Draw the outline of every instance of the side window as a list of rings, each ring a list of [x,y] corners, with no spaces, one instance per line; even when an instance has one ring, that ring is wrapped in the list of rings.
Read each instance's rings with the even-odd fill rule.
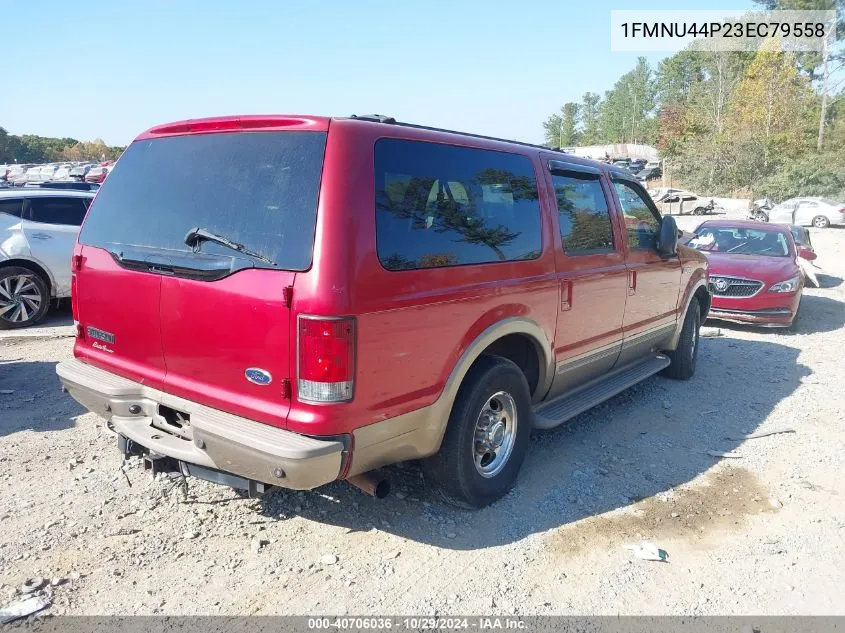
[[[34,222],[78,226],[82,224],[87,208],[82,198],[46,198],[37,197],[29,199],[29,219]]]
[[[596,176],[582,175],[568,171],[566,175],[556,174],[552,176],[558,208],[560,230],[564,252],[570,256],[594,254],[615,251],[611,218],[600,180]]]
[[[6,199],[0,199],[0,213],[10,215],[16,217],[21,217],[22,209],[22,200]]]
[[[541,216],[534,168],[530,159],[520,155],[425,142],[396,139],[381,139],[375,143],[375,165],[377,254],[382,265],[390,271],[534,259],[541,254]]]
[[[643,196],[639,191],[627,183],[619,181],[613,183],[619,200],[627,231],[629,248],[634,249],[655,249],[660,227],[660,218],[653,212]]]

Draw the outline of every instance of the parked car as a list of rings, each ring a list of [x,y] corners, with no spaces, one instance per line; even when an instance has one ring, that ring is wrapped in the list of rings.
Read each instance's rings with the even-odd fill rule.
[[[18,181],[25,180],[25,172],[32,166],[27,164],[17,165],[12,165],[6,175],[6,181],[12,185],[17,185]]]
[[[156,127],[137,137],[98,193],[74,249],[75,359],[57,366],[61,382],[79,402],[110,419],[124,453],[143,456],[154,471],[176,470],[258,493],[270,486],[308,490],[341,478],[378,493],[372,469],[407,460],[420,460],[427,481],[449,501],[466,507],[483,507],[510,489],[526,455],[531,428],[551,428],[655,373],[688,380],[696,370],[699,325],[710,309],[705,255],[679,245],[675,218],[661,217],[643,187],[624,171],[543,147],[399,123],[379,116],[332,118],[278,116],[202,119]],[[220,317],[222,304],[237,321]]]
[[[825,228],[831,225],[845,225],[845,205],[825,198],[815,197],[803,197],[789,199],[773,207],[768,214],[768,221],[773,223],[790,224],[796,224],[802,226],[812,226],[818,228]]]
[[[646,159],[634,159],[629,162],[628,169],[634,173],[638,172],[644,169],[646,164]]]
[[[0,329],[20,328],[35,324],[46,315],[51,298],[69,297],[71,293],[71,258],[78,231],[93,194],[86,192],[49,190],[40,188],[0,190],[0,234],[3,240],[0,244]]]
[[[93,166],[84,176],[84,181],[90,183],[102,183],[107,176],[111,167],[105,166]]]
[[[659,167],[652,167],[650,168],[644,168],[637,171],[636,176],[637,180],[643,183],[651,179],[660,177],[663,173]]]
[[[710,289],[712,296],[711,318],[715,319],[775,327],[789,327],[794,324],[798,314],[804,282],[797,258],[805,254],[796,245],[788,227],[762,224],[753,221],[711,220],[699,225],[689,245],[707,254],[710,264]]]
[[[73,167],[70,165],[61,165],[56,168],[51,180],[55,180],[60,181],[64,180],[69,179],[70,173]]]
[[[86,174],[91,170],[94,165],[92,164],[85,164],[83,165],[78,165],[72,168],[68,174],[69,178],[79,181],[83,181]]]
[[[703,215],[723,213],[723,209],[711,198],[702,198],[697,194],[684,190],[669,188],[664,189],[659,189],[652,194],[655,202],[663,206],[662,209],[671,213],[677,210],[678,214],[683,215],[687,214],[698,215]]]

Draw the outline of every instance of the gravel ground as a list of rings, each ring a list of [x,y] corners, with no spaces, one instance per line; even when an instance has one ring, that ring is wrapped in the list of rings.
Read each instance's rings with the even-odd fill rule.
[[[135,460],[124,464],[104,423],[60,392],[54,370],[56,362],[71,357],[72,336],[66,311],[26,336],[4,333],[0,346],[0,607],[19,599],[25,581],[46,578],[51,614],[572,614],[845,614],[845,510],[843,477],[845,350],[845,230],[830,229],[811,233],[826,275],[821,289],[806,289],[797,334],[707,324],[696,377],[687,383],[655,377],[552,432],[536,435],[516,489],[485,511],[464,512],[442,504],[424,489],[414,464],[390,469],[396,493],[383,502],[369,498],[350,486],[338,483],[310,493],[274,492],[259,500],[240,499],[231,490],[191,479],[186,495],[174,479],[151,480]],[[624,546],[649,539],[669,554],[666,562],[639,560]],[[741,435],[785,429],[796,431],[743,441]],[[735,457],[715,457],[706,452],[732,453]]]

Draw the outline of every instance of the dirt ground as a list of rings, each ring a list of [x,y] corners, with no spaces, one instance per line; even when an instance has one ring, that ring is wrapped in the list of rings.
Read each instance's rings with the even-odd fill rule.
[[[309,493],[274,492],[257,501],[238,498],[231,490],[192,480],[185,499],[177,480],[148,478],[136,460],[124,464],[104,423],[59,391],[55,363],[71,356],[72,334],[66,309],[40,329],[0,337],[0,607],[19,599],[24,581],[44,578],[54,614],[845,614],[845,482],[843,464],[845,404],[845,229],[811,232],[824,274],[822,288],[805,290],[799,332],[766,331],[707,323],[696,376],[687,383],[655,377],[554,431],[536,435],[516,488],[501,501],[482,511],[466,512],[442,504],[425,490],[414,464],[390,469],[396,494],[379,502],[342,483]],[[626,547],[647,538],[669,554],[666,562],[640,560]],[[795,432],[742,440],[744,434],[787,429]],[[734,454],[718,458],[706,451]]]

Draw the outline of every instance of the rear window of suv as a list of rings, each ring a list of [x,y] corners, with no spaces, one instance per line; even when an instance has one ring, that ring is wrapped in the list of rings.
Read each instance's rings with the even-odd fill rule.
[[[516,154],[401,139],[380,139],[375,146],[377,251],[380,262],[389,271],[533,259],[539,257],[542,248],[540,210],[535,173],[531,159]]]
[[[80,233],[80,243],[112,250],[115,246],[128,245],[191,252],[184,240],[189,230],[198,227],[229,239],[271,260],[281,269],[306,270],[311,264],[316,222],[317,202],[326,138],[326,132],[285,132],[253,132],[192,135],[136,141],[127,149],[99,192]],[[206,241],[201,244],[202,253],[228,256],[243,256],[221,245]]]

